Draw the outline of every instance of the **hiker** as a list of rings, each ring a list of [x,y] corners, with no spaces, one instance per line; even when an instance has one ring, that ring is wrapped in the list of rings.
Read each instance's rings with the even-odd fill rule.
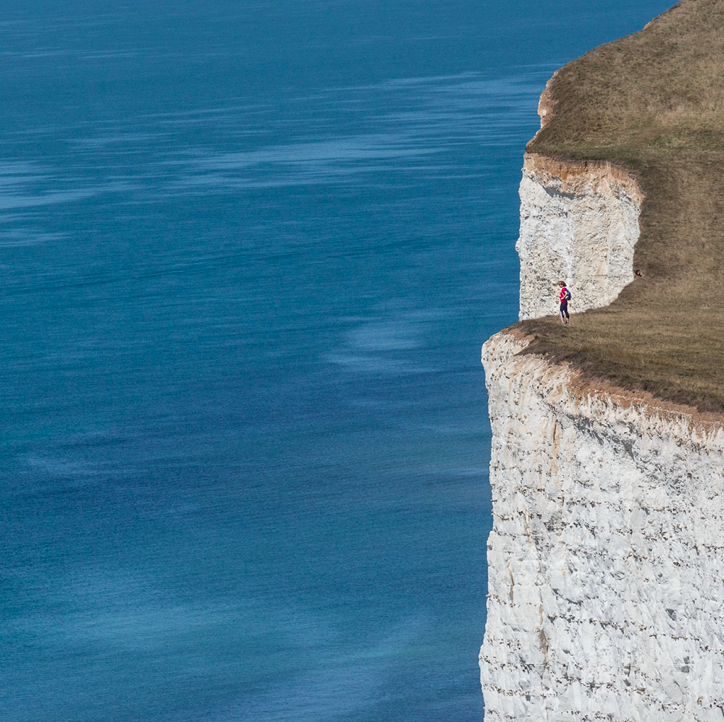
[[[564,281],[559,281],[558,284],[560,291],[559,297],[560,303],[560,310],[559,312],[562,324],[566,324],[569,322],[570,318],[568,310],[568,302],[571,298],[571,292],[568,290]]]

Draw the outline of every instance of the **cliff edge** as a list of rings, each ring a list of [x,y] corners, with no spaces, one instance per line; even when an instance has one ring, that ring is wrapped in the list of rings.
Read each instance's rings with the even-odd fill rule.
[[[561,367],[540,356],[520,353],[531,341],[513,330],[495,335],[483,347],[493,435],[491,462],[494,526],[488,541],[489,591],[486,630],[480,660],[487,720],[607,721],[720,720],[724,714],[724,571],[724,430],[718,419],[638,394],[586,381],[572,367]]]
[[[487,623],[480,661],[487,720],[714,721],[724,719],[724,482],[724,290],[721,273],[724,256],[724,178],[719,172],[724,152],[724,0],[685,0],[632,36],[597,49],[555,73],[540,101],[541,129],[527,147],[521,186],[521,231],[517,247],[521,261],[521,322],[491,338],[483,347],[493,437],[491,459],[494,525],[488,543],[489,586]],[[571,325],[562,327],[556,317],[556,280],[567,280],[573,293]]]
[[[635,34],[593,50],[559,70],[549,83],[540,104],[543,126],[528,145],[523,184],[521,234],[521,330],[533,338],[529,351],[573,364],[584,374],[705,411],[724,412],[724,176],[724,0],[684,0]],[[571,311],[578,314],[569,328],[562,329],[553,314],[555,289],[545,285],[561,276],[571,284]],[[588,240],[597,248],[595,258],[575,257],[566,245]],[[549,247],[550,258],[539,252],[541,242]]]

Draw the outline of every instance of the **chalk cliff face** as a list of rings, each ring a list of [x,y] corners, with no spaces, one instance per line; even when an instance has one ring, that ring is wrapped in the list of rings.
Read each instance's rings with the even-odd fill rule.
[[[643,195],[635,181],[626,172],[607,163],[560,163],[535,154],[527,154],[524,161],[523,176],[520,188],[521,210],[520,234],[516,247],[521,261],[520,282],[520,320],[558,313],[556,281],[563,280],[567,282],[573,295],[571,311],[581,311],[610,304],[633,278],[633,261],[634,247],[639,235],[638,222]]]
[[[488,542],[489,583],[488,616],[480,661],[487,720],[567,722],[595,720],[637,722],[724,721],[724,431],[720,420],[620,389],[589,385],[571,368],[522,351],[530,341],[513,329],[496,334],[483,347],[493,437],[490,479],[493,491],[494,526]],[[557,313],[556,281],[567,280],[573,293],[572,311],[608,305],[633,278],[633,257],[643,196],[635,181],[622,170],[606,164],[564,163],[528,154],[521,186],[521,232],[517,247],[521,262],[520,319]]]
[[[724,713],[724,432],[716,422],[624,392],[585,387],[574,372],[532,355],[516,355],[527,342],[510,330],[490,338],[483,348],[493,434],[491,469],[495,525],[488,541],[489,581],[488,616],[481,656],[481,675],[488,720],[657,720],[722,720]]]

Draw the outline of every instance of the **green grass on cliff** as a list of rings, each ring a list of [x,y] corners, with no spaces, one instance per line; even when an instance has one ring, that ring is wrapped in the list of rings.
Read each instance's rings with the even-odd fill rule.
[[[638,33],[598,48],[561,69],[550,87],[555,104],[554,117],[529,145],[527,150],[562,160],[606,159],[631,171],[646,195],[640,220],[641,234],[635,250],[635,266],[645,274],[628,286],[611,306],[575,315],[565,329],[554,317],[523,322],[518,327],[537,337],[529,350],[573,363],[587,376],[606,379],[624,387],[648,391],[665,400],[693,405],[704,411],[724,412],[724,0],[684,0]]]

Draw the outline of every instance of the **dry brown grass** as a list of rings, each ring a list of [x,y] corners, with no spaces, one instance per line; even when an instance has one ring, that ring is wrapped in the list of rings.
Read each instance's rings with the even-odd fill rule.
[[[628,286],[611,306],[576,315],[565,329],[553,318],[523,322],[518,326],[537,337],[529,350],[574,363],[588,376],[603,378],[626,387],[645,390],[665,400],[694,405],[703,411],[724,411],[724,0],[684,0],[638,33],[596,49],[560,70],[550,89],[555,103],[554,117],[529,145],[527,150],[563,160],[599,159],[612,161],[632,172],[646,195],[641,214],[641,235],[635,250],[635,266],[645,274]]]

